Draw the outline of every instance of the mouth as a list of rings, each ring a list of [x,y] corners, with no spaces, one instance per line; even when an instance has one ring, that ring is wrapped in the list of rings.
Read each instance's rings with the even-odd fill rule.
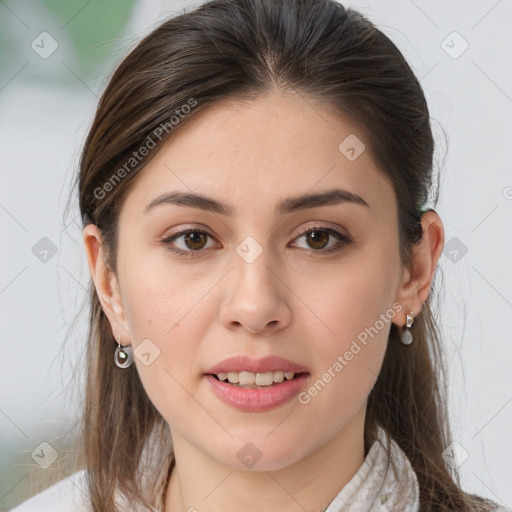
[[[308,383],[310,376],[309,372],[289,372],[279,371],[260,373],[242,372],[224,372],[204,374],[204,378],[214,396],[229,406],[245,412],[264,412],[283,405],[292,401]]]
[[[259,359],[255,359],[242,355],[231,357],[220,362],[206,371],[203,376],[215,396],[227,405],[246,412],[263,412],[288,403],[306,386],[310,378],[309,368],[291,360],[275,355],[269,355]]]

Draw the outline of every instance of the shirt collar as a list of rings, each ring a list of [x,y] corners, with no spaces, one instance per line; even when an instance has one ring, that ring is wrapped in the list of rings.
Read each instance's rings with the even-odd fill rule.
[[[416,475],[407,457],[395,441],[391,437],[389,445],[386,433],[383,428],[377,427],[377,437],[366,456],[360,468],[329,505],[325,512],[379,512],[391,510],[395,512],[419,512],[419,487]]]

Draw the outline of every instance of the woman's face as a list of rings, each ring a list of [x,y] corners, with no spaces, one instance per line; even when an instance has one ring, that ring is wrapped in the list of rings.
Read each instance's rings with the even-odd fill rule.
[[[224,100],[182,125],[131,185],[122,207],[119,222],[116,321],[111,324],[123,344],[131,343],[136,355],[135,364],[146,392],[170,426],[173,438],[220,462],[238,468],[248,467],[258,458],[255,468],[269,470],[285,467],[329,445],[354,424],[361,432],[367,399],[379,373],[392,321],[403,326],[407,306],[396,303],[404,275],[399,256],[397,205],[392,185],[377,169],[358,126],[295,94],[273,93],[251,101]],[[306,372],[298,381],[251,389],[221,383],[207,373],[227,359],[241,355],[254,361],[239,364],[240,370],[262,370],[242,375],[249,383],[253,373],[271,373],[280,381],[285,362],[270,362],[268,367],[258,367],[258,360],[271,356],[282,357]],[[162,201],[149,207],[163,194],[202,195],[208,200]],[[332,195],[329,202],[320,195],[336,189],[347,191]],[[191,235],[179,235],[185,230],[197,230]],[[259,375],[258,383],[269,378]]]

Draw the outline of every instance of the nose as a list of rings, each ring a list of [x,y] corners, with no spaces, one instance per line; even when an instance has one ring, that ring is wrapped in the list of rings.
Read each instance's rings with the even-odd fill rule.
[[[269,331],[274,332],[285,328],[291,322],[291,311],[287,302],[290,297],[289,289],[279,275],[278,269],[272,269],[272,263],[264,250],[256,260],[249,263],[237,255],[235,259],[235,268],[229,273],[225,291],[225,297],[221,304],[220,313],[220,319],[227,329],[244,329],[253,334]]]

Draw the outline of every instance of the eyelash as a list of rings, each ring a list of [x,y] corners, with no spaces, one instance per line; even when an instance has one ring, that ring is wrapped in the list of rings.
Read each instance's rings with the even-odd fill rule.
[[[328,249],[302,249],[312,253],[316,253],[329,254],[340,250],[345,246],[353,242],[352,240],[339,231],[328,227],[312,226],[301,231],[296,238],[297,239],[313,231],[324,231],[338,239],[341,242]],[[208,237],[213,238],[210,234],[203,230],[197,229],[187,229],[171,235],[160,241],[163,246],[168,250],[180,256],[189,257],[194,257],[195,253],[203,252],[200,250],[184,250],[171,246],[171,243],[175,240],[185,235],[192,233],[205,233]]]

